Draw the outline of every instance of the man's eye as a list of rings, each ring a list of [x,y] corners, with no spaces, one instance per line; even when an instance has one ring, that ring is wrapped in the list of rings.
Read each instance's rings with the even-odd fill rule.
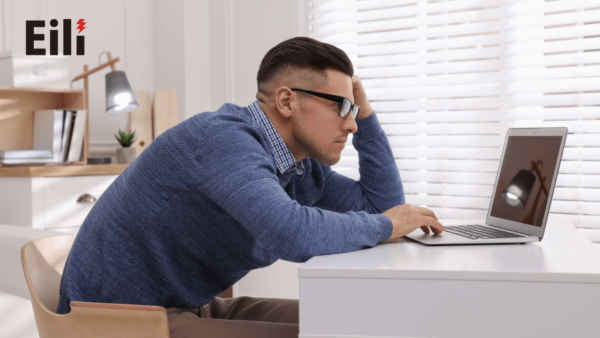
[[[341,110],[341,105],[339,104],[335,104],[335,108],[339,110],[340,108]]]

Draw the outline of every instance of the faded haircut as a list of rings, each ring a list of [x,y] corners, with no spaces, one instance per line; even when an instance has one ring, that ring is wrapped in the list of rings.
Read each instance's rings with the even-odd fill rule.
[[[301,86],[305,89],[315,89],[326,84],[328,80],[326,69],[332,69],[337,70],[351,77],[353,76],[353,66],[346,53],[335,46],[305,37],[296,37],[280,43],[268,51],[261,62],[257,76],[258,92],[269,96],[272,91],[283,85]]]

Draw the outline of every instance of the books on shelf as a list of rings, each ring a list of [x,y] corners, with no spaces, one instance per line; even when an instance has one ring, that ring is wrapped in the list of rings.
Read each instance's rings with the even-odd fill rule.
[[[64,114],[63,124],[63,128],[60,157],[60,162],[66,162],[68,156],[68,152],[70,144],[72,130],[73,124],[73,119],[74,115],[72,111],[65,111]]]
[[[52,151],[48,150],[0,150],[0,163],[5,164],[37,163],[45,163],[52,159]]]
[[[45,163],[49,163],[48,159],[44,158],[30,158],[26,159],[0,159],[0,164],[28,164]]]
[[[57,109],[55,110],[42,110],[34,112],[34,126],[33,149],[49,149],[52,153],[52,162],[61,162],[60,155],[62,140],[63,127],[64,121],[63,122],[64,111]]]
[[[54,109],[34,111],[33,149],[23,150],[0,150],[0,164],[54,163],[67,162],[75,162],[79,161],[82,153],[87,119],[87,110],[75,110]]]
[[[52,151],[48,150],[35,150],[0,150],[0,159],[17,159],[38,158],[42,158],[46,159],[52,157]]]
[[[87,110],[77,110],[76,111],[72,111],[73,115],[72,120],[72,125],[70,143],[68,152],[68,156],[65,162],[76,162],[80,160],[81,154],[83,148],[84,138],[86,128],[87,116]]]

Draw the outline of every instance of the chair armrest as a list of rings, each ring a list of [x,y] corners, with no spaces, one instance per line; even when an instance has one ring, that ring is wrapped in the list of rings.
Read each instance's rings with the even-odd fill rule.
[[[137,305],[81,302],[74,301],[70,303],[71,308],[71,312],[65,315],[66,319],[72,326],[74,337],[97,336],[100,331],[104,331],[104,335],[108,336],[123,337],[136,337],[169,338],[169,332],[167,314],[165,308],[158,306],[151,306]]]
[[[80,308],[112,309],[129,310],[138,311],[155,311],[162,312],[166,317],[166,311],[164,307],[158,306],[135,305],[131,304],[122,304],[104,303],[84,302],[76,301],[72,301],[70,304],[71,308],[75,307]]]

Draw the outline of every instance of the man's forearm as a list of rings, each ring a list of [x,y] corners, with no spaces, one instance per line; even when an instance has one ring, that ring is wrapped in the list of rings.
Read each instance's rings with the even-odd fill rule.
[[[354,134],[353,143],[359,154],[359,161],[360,183],[366,197],[374,208],[380,213],[393,207],[405,203],[404,191],[397,166],[390,146],[386,136],[379,124],[376,114],[372,115],[358,122],[358,131]]]

